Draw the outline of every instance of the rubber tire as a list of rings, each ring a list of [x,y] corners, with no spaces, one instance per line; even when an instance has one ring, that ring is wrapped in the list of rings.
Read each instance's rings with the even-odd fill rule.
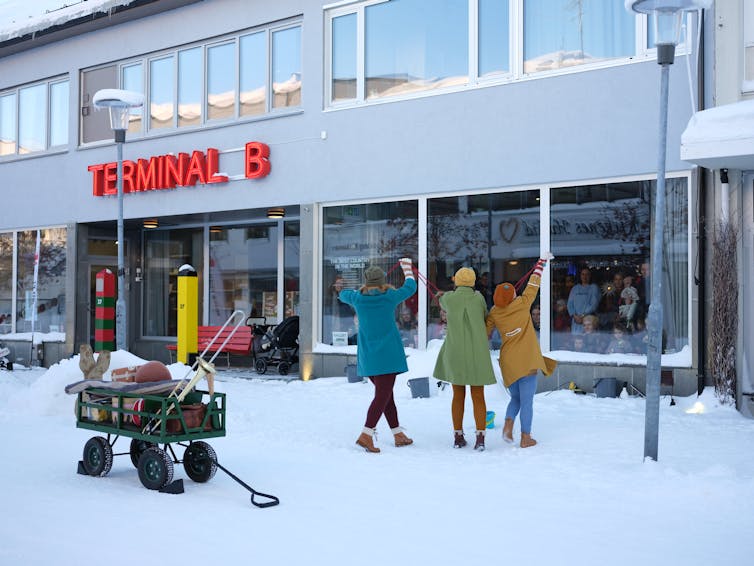
[[[155,490],[159,490],[172,482],[173,478],[174,469],[172,460],[165,451],[157,447],[151,447],[144,451],[139,459],[138,468],[138,474],[142,485],[148,489]]]
[[[290,365],[288,362],[282,361],[278,363],[278,373],[281,375],[286,375],[288,374],[290,369]]]
[[[257,373],[261,374],[265,374],[267,370],[268,365],[265,359],[260,358],[255,361],[255,369]]]
[[[107,475],[112,468],[113,460],[113,452],[112,448],[105,438],[100,436],[96,436],[89,439],[85,445],[82,459],[84,468],[89,475],[99,477]]]
[[[130,448],[130,456],[133,466],[138,469],[139,460],[143,452],[149,448],[157,446],[155,443],[147,441],[133,438],[131,441]]]
[[[200,483],[204,483],[213,478],[217,470],[216,462],[217,458],[214,450],[208,443],[201,441],[197,441],[191,443],[185,450],[183,458],[183,463],[184,469],[188,477],[195,482]]]

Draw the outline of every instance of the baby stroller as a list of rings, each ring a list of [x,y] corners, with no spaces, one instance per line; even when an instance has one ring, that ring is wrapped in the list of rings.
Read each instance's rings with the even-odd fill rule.
[[[260,374],[265,374],[269,366],[277,366],[279,375],[287,375],[292,365],[298,362],[298,354],[299,316],[293,316],[283,320],[280,324],[269,330],[259,339],[255,336],[253,345],[254,363],[255,370]]]

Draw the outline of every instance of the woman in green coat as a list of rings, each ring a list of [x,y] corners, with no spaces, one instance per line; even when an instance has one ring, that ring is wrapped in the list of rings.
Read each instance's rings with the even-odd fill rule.
[[[476,429],[476,441],[474,449],[482,451],[485,447],[484,441],[486,421],[486,405],[484,395],[484,386],[496,383],[493,370],[486,331],[485,320],[487,312],[485,300],[481,294],[473,289],[476,277],[473,270],[462,266],[453,277],[456,289],[440,296],[440,305],[447,315],[447,333],[433,372],[437,379],[451,383],[453,387],[453,396],[451,409],[454,432],[454,448],[460,448],[467,445],[463,434],[463,421],[466,387],[470,386]]]

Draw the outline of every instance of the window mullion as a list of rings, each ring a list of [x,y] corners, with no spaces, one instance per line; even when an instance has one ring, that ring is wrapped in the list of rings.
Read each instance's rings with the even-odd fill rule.
[[[357,67],[356,71],[357,79],[357,83],[356,88],[357,90],[356,103],[362,103],[366,100],[365,91],[365,69],[366,65],[365,60],[366,53],[365,52],[365,9],[363,5],[358,7],[357,18]]]
[[[479,46],[479,28],[478,23],[479,19],[478,0],[469,0],[468,5],[468,24],[469,44],[468,49],[469,55],[468,66],[468,82],[470,85],[478,83],[479,78],[479,56],[478,52]]]
[[[512,74],[514,79],[520,79],[523,75],[524,44],[523,37],[524,29],[523,17],[524,13],[523,0],[511,0],[509,7],[509,24],[511,35],[510,39],[511,67]]]

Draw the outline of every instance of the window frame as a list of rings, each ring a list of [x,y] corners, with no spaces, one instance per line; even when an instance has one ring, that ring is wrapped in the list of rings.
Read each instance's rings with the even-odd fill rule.
[[[657,59],[656,48],[647,46],[649,21],[646,15],[636,15],[634,46],[634,55],[584,64],[531,73],[524,73],[524,0],[509,0],[508,6],[509,14],[509,71],[480,78],[478,65],[479,59],[478,0],[468,0],[469,38],[468,81],[463,85],[456,85],[379,98],[367,98],[365,91],[365,8],[391,0],[345,0],[323,6],[323,32],[324,92],[323,107],[325,111],[387,103],[472,89],[606,68]],[[356,14],[356,59],[356,98],[333,102],[333,71],[332,67],[333,45],[332,23],[335,18],[350,14]],[[677,56],[690,54],[692,43],[687,32],[676,50]],[[698,21],[694,13],[690,12],[685,19],[685,29],[697,29]]]

